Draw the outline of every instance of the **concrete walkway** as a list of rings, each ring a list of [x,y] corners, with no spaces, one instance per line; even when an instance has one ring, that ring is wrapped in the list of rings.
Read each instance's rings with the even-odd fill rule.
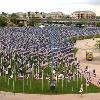
[[[78,94],[72,94],[58,95],[46,95],[32,94],[21,94],[17,93],[14,95],[13,93],[1,92],[0,95],[0,100],[100,100],[100,93],[95,93],[97,94],[93,93],[89,94],[85,94],[82,96],[81,96]]]
[[[76,56],[80,62],[80,67],[84,70],[86,66],[88,66],[92,76],[93,69],[97,70],[96,71],[96,75],[97,74],[96,78],[94,78],[92,79],[92,83],[100,87],[100,85],[97,84],[98,80],[100,77],[100,52],[96,49],[95,45],[97,40],[100,40],[100,38],[98,38],[94,40],[92,39],[81,40],[77,41],[76,45],[74,46],[77,47],[79,49],[76,55]],[[93,61],[86,61],[85,57],[86,59],[86,50],[90,50],[89,49],[93,51],[93,55],[94,57]]]

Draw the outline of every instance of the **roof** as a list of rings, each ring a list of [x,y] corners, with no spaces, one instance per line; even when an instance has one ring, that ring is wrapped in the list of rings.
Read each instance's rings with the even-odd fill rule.
[[[86,50],[86,52],[93,52],[90,50]]]
[[[85,13],[93,14],[97,15],[92,11],[76,11],[72,13]]]

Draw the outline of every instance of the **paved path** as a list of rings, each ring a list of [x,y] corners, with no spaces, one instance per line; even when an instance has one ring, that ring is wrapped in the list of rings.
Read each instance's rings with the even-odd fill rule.
[[[100,77],[100,53],[95,47],[96,41],[99,40],[100,40],[100,38],[98,38],[94,40],[92,39],[81,40],[77,41],[76,45],[74,46],[77,47],[79,49],[76,55],[78,59],[80,62],[80,67],[84,70],[86,66],[88,66],[90,70],[90,72],[92,72],[94,68],[96,70],[96,74],[97,74],[96,78],[93,79],[92,82],[93,83],[98,86],[97,84],[98,80]],[[86,59],[86,53],[85,55],[86,51],[87,50],[89,49],[93,51],[93,55],[94,57],[93,61],[86,61],[85,57]]]
[[[82,96],[81,96],[78,94],[72,94],[58,95],[45,95],[31,94],[22,94],[16,93],[15,95],[12,93],[7,93],[4,92],[0,93],[0,100],[100,100],[100,93],[96,93],[96,94],[93,93],[89,94],[85,94]]]

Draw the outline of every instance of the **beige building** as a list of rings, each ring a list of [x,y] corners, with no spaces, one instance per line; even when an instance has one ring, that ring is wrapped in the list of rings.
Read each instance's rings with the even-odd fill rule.
[[[28,17],[31,18],[40,18],[41,19],[46,17],[46,13],[42,12],[27,12]]]
[[[16,15],[20,18],[25,18],[25,13],[21,12],[17,12]]]
[[[47,17],[51,17],[53,19],[60,19],[64,18],[64,14],[61,12],[52,12],[48,14]]]
[[[34,17],[37,18],[41,18],[42,20],[43,17],[41,13],[39,12],[35,12]]]
[[[71,16],[72,18],[79,19],[96,19],[96,14],[94,12],[90,11],[76,11],[72,13]]]
[[[20,16],[18,17],[22,19],[23,18],[29,19],[30,18],[40,18],[41,19],[51,17],[53,19],[60,19],[64,18],[65,15],[61,12],[53,12],[49,13],[39,12],[29,12],[25,13],[21,12],[16,13],[17,16]]]

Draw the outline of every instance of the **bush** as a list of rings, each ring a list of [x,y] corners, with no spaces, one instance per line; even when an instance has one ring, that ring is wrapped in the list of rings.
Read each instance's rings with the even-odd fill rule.
[[[4,27],[7,26],[7,19],[4,17],[0,16],[0,27]]]

